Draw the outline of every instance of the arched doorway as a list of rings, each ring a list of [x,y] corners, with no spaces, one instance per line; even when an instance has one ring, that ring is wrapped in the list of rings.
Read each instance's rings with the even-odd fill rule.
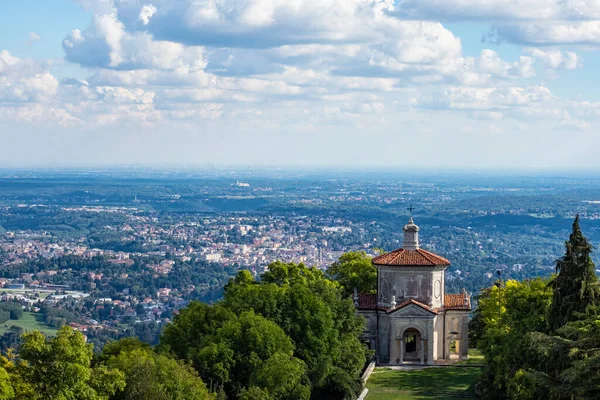
[[[405,330],[403,336],[403,361],[420,361],[421,351],[421,334],[416,328],[410,328]]]

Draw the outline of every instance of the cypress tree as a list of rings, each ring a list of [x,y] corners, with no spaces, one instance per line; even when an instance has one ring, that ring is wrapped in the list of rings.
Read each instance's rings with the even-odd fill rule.
[[[582,234],[579,223],[579,215],[577,215],[573,223],[572,232],[569,239],[565,244],[566,248],[566,254],[556,262],[556,269],[557,275],[552,283],[554,291],[553,300],[550,311],[549,320],[550,329],[553,331],[563,326],[568,322],[577,319],[577,313],[587,313],[593,310],[600,298],[594,264],[591,258],[592,246]]]

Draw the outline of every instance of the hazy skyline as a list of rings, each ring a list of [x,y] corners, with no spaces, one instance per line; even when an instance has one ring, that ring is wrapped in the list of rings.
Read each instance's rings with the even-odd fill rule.
[[[194,165],[217,164],[391,166],[473,168],[600,168],[596,150],[600,145],[600,95],[596,71],[600,70],[600,2],[592,0],[321,0],[19,0],[0,4],[0,167],[139,164],[148,165]]]

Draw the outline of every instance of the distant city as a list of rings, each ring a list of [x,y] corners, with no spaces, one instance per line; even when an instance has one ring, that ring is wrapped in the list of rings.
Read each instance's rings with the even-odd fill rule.
[[[97,343],[133,334],[155,343],[162,326],[171,320],[173,313],[194,299],[209,302],[218,300],[227,281],[243,268],[258,276],[274,261],[301,263],[324,270],[347,251],[363,251],[372,256],[401,246],[402,228],[411,212],[421,228],[422,246],[448,258],[452,264],[446,276],[448,290],[458,292],[464,288],[475,294],[498,276],[520,278],[551,274],[562,249],[572,219],[577,212],[583,217],[583,228],[594,244],[600,241],[600,178],[502,176],[416,175],[387,173],[307,172],[260,171],[211,171],[195,175],[191,173],[61,172],[4,171],[0,180],[0,284],[3,301],[18,301],[35,317],[40,327],[51,330],[68,323]]]

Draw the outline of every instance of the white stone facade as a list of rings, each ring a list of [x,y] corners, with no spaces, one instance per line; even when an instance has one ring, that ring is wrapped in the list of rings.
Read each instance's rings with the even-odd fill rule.
[[[437,360],[468,359],[468,328],[470,309],[470,300],[467,292],[451,295],[445,294],[445,285],[444,272],[450,263],[445,259],[420,249],[418,239],[418,228],[411,220],[405,228],[405,246],[411,249],[400,249],[373,259],[373,264],[378,270],[377,295],[355,294],[354,298],[358,314],[365,317],[366,325],[363,337],[376,352],[377,363],[394,365],[408,363],[427,364],[432,365]]]

